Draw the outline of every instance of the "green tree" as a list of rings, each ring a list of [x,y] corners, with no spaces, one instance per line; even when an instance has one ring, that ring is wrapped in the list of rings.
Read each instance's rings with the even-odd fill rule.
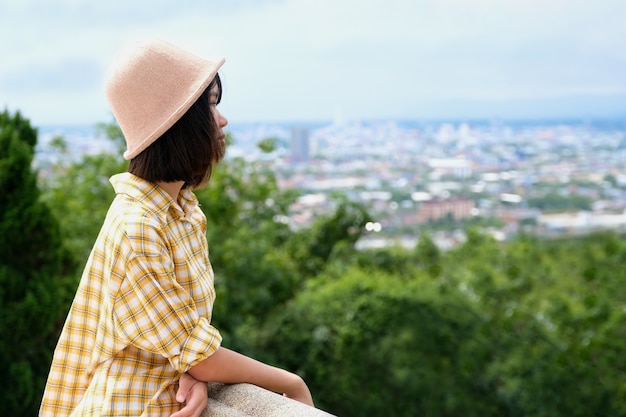
[[[363,235],[365,224],[371,219],[365,208],[360,204],[349,201],[343,196],[336,196],[336,206],[333,212],[327,215],[318,217],[310,227],[299,231],[293,234],[287,244],[291,256],[299,266],[300,273],[306,277],[314,277],[323,271],[329,260],[347,248],[353,248],[358,239]]]
[[[68,266],[69,261],[63,248],[58,223],[47,206],[41,202],[37,181],[37,173],[31,169],[37,137],[37,130],[18,112],[11,114],[6,109],[0,116],[0,231],[0,378],[1,382],[0,397],[4,414],[15,416],[35,415],[39,406],[59,328],[59,323],[64,313],[63,282],[62,277]]]
[[[227,158],[217,166],[206,189],[195,191],[207,219],[207,238],[210,250],[210,258],[214,269],[217,299],[213,314],[215,325],[221,330],[226,345],[244,351],[246,344],[246,335],[236,331],[238,327],[246,322],[261,320],[273,309],[292,298],[300,283],[296,265],[285,250],[284,243],[292,233],[286,221],[289,206],[295,198],[294,192],[279,190],[275,176],[268,165],[263,162],[248,162],[241,158]],[[234,140],[229,135],[228,142]]]
[[[509,411],[509,415],[544,417],[550,416],[625,415],[624,354],[626,350],[622,326],[615,324],[623,319],[625,292],[618,272],[625,267],[626,253],[624,239],[614,235],[598,235],[580,239],[557,241],[543,241],[525,236],[502,245],[474,234],[463,247],[448,255],[454,256],[454,262],[443,262],[447,267],[445,272],[479,309],[485,321],[479,333],[490,342],[490,361],[483,376],[497,388],[496,395]]]
[[[576,194],[566,195],[562,195],[555,192],[551,192],[541,196],[532,197],[528,199],[528,206],[531,207],[537,208],[544,211],[555,211],[578,210],[590,210],[593,202],[592,198],[585,196]]]
[[[474,341],[481,326],[481,318],[456,290],[444,292],[427,274],[416,274],[411,281],[379,271],[350,268],[337,274],[330,272],[314,280],[283,310],[270,319],[257,334],[259,356],[265,352],[266,360],[276,362],[295,370],[305,377],[320,407],[340,416],[405,416],[409,415],[448,416],[504,416],[504,408],[493,396],[492,389],[480,375],[488,356],[483,353],[474,357],[464,354],[468,341]],[[483,341],[483,349],[488,349],[489,344]]]
[[[124,170],[126,163],[120,162],[120,158],[110,154],[100,154],[96,155],[86,155],[76,162],[68,164],[66,158],[51,168],[52,174],[44,179],[42,184],[44,200],[54,213],[60,224],[64,242],[74,257],[78,268],[83,268],[99,232],[110,204],[114,197],[114,191],[109,181],[110,176]],[[77,271],[76,276],[79,277],[81,271]]]
[[[270,164],[262,161],[249,162],[241,158],[232,158],[224,161],[218,165],[207,188],[196,192],[207,219],[207,237],[210,249],[210,257],[215,273],[217,300],[214,310],[214,322],[221,331],[228,346],[245,351],[249,345],[249,335],[246,329],[260,326],[273,311],[279,310],[298,293],[308,278],[321,272],[327,261],[341,252],[342,248],[353,247],[368,216],[361,207],[345,201],[341,203],[331,215],[319,219],[312,228],[297,232],[291,230],[288,223],[289,208],[297,194],[289,190],[280,190]],[[258,144],[266,153],[273,150],[273,141],[269,139]]]
[[[83,267],[99,232],[110,204],[114,197],[114,191],[108,179],[116,173],[127,171],[127,162],[118,155],[103,153],[92,155],[83,155],[75,161],[63,137],[56,137],[54,141],[54,148],[58,154],[58,162],[47,168],[49,172],[42,180],[42,199],[51,209],[59,222],[64,242],[76,261],[75,284],[80,276],[80,271]],[[100,135],[116,144],[120,155],[124,148],[124,138],[120,129],[115,123],[97,125],[97,130]]]
[[[432,239],[429,234],[423,234],[417,244],[414,252],[420,265],[428,271],[431,276],[436,277],[440,274],[442,267],[440,263],[441,259],[441,252]]]

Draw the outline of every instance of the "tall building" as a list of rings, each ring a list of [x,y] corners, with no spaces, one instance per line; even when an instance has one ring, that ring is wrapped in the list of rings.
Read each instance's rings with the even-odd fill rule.
[[[304,126],[294,126],[291,131],[290,150],[291,160],[294,162],[304,162],[309,160],[310,154],[309,131],[308,127]]]

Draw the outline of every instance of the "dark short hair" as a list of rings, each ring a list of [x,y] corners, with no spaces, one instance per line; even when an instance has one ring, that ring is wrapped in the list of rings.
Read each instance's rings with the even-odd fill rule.
[[[184,181],[183,189],[197,187],[206,183],[210,177],[214,165],[223,158],[225,151],[223,144],[218,140],[219,128],[216,118],[210,107],[210,95],[212,89],[217,88],[217,104],[221,100],[222,84],[217,74],[211,83],[190,108],[178,121],[151,145],[130,161],[127,171],[150,182],[169,182]]]

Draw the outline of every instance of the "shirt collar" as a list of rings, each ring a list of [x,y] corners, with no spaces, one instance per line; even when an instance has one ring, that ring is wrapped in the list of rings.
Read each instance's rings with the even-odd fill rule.
[[[188,189],[181,189],[179,196],[179,204],[174,204],[174,200],[167,192],[157,185],[127,172],[111,176],[110,181],[117,195],[124,194],[142,203],[156,212],[164,212],[170,209],[178,218],[189,214],[190,216],[198,205],[198,200],[194,193]]]

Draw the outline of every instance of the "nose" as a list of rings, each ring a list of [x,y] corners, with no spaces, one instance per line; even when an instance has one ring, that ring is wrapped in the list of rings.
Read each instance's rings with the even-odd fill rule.
[[[225,127],[228,123],[228,120],[224,117],[220,111],[216,109],[217,113],[217,120],[218,124],[221,129]]]

